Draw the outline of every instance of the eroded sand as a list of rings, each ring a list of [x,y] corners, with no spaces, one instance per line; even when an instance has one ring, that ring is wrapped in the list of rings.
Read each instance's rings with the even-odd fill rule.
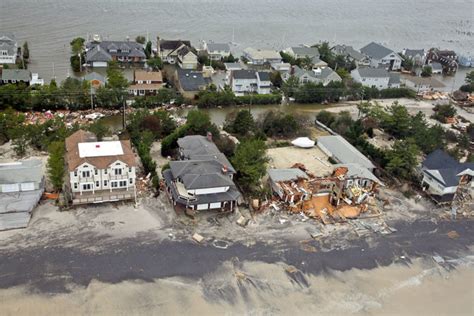
[[[473,258],[469,258],[467,263],[448,273],[429,261],[418,261],[409,267],[402,265],[395,265],[369,270],[352,270],[345,272],[330,272],[323,276],[307,276],[298,271],[289,273],[286,265],[249,262],[227,262],[216,271],[198,281],[192,281],[181,278],[160,279],[153,282],[141,282],[128,281],[117,284],[106,284],[94,281],[85,288],[73,287],[71,293],[47,296],[28,292],[24,286],[0,291],[1,315],[138,315],[156,313],[167,315],[181,315],[185,314],[200,315],[271,315],[275,314],[290,315],[473,315],[474,279]]]

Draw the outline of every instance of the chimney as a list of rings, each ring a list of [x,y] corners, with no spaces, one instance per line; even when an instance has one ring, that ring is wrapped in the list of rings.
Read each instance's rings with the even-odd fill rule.
[[[223,165],[222,169],[222,173],[225,174],[227,174],[228,170],[228,169],[226,165]]]
[[[211,132],[207,132],[207,139],[209,142],[213,142],[213,136]]]

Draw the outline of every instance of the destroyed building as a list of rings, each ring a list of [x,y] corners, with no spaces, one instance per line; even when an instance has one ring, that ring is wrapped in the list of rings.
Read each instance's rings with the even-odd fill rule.
[[[298,164],[289,169],[272,169],[268,170],[269,182],[273,194],[278,203],[282,204],[289,212],[296,213],[302,212],[309,217],[320,219],[323,223],[328,224],[343,220],[357,217],[363,212],[367,212],[369,204],[373,204],[373,197],[378,187],[384,184],[378,179],[366,168],[357,164],[351,163],[336,165],[333,172],[329,177],[317,177],[307,171],[305,167]]]
[[[0,164],[0,230],[4,230],[27,227],[31,217],[31,213],[36,206],[42,195],[44,190],[44,178],[42,164],[41,160],[27,160],[27,161],[7,163]]]

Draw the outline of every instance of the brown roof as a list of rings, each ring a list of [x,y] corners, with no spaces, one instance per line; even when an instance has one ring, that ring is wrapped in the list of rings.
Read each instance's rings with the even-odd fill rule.
[[[158,90],[162,88],[162,84],[131,84],[128,89],[131,90]]]
[[[134,80],[135,82],[140,80],[145,81],[150,81],[148,80],[155,82],[163,82],[162,74],[161,71],[152,71],[136,70],[134,73]]]
[[[136,158],[134,154],[129,140],[120,140],[124,154],[120,155],[81,158],[79,155],[79,151],[78,144],[84,142],[95,142],[96,138],[94,134],[80,129],[65,140],[66,148],[66,161],[69,171],[72,171],[82,164],[87,162],[99,169],[104,169],[115,161],[119,160],[130,166],[136,166]]]

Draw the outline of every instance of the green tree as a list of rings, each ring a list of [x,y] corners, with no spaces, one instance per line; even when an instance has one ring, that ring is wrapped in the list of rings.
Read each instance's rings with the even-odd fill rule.
[[[70,43],[71,48],[71,52],[70,63],[73,70],[73,71],[77,72],[81,71],[82,66],[81,63],[83,63],[85,59],[85,53],[84,55],[85,50],[84,46],[85,40],[85,39],[80,37],[73,39]]]
[[[393,146],[392,150],[388,151],[387,154],[388,162],[386,166],[386,170],[394,176],[404,179],[409,179],[412,177],[414,168],[417,166],[417,156],[419,152],[418,148],[412,139],[408,139],[401,141],[396,141]]]
[[[466,74],[465,82],[468,84],[474,84],[474,71],[470,71],[470,72]]]
[[[394,102],[387,110],[390,115],[385,116],[383,121],[381,123],[382,128],[386,131],[392,135],[397,138],[404,138],[408,136],[411,121],[411,117],[406,107],[402,105],[401,106],[398,102]]]
[[[154,70],[158,70],[162,69],[163,65],[163,63],[160,57],[156,56],[155,57],[149,58],[147,61],[147,65],[153,69]]]
[[[151,57],[152,53],[152,42],[150,41],[149,40],[146,44],[145,49],[146,58],[149,59]]]
[[[288,80],[282,84],[282,91],[285,97],[290,98],[288,97],[293,97],[298,90],[299,86],[299,80],[298,78],[294,76],[290,76]]]
[[[245,136],[253,132],[255,127],[255,122],[251,113],[247,110],[241,110],[236,113],[235,117],[229,116],[226,119],[225,125],[225,129],[231,133],[236,134],[240,136]]]
[[[22,127],[24,126],[17,126],[13,128],[12,133],[12,141],[13,149],[18,157],[22,157],[26,154],[26,150],[28,146],[28,140],[26,130]]]
[[[324,61],[329,64],[332,64],[335,58],[333,53],[331,50],[329,43],[329,42],[324,41],[326,42],[320,43],[322,44],[314,45],[318,48],[320,56],[320,59]]]
[[[452,104],[447,104],[443,105],[436,105],[433,109],[434,113],[435,112],[431,117],[443,123],[446,123],[447,118],[450,118],[455,116],[457,112],[457,111]]]
[[[140,35],[135,38],[135,42],[136,42],[143,45],[146,43],[146,38],[144,36]]]
[[[28,61],[30,57],[30,53],[29,49],[28,42],[25,41],[23,45],[22,52],[22,54],[23,60]]]
[[[271,73],[270,74],[270,79],[274,87],[279,88],[282,86],[283,82],[280,72],[276,71],[275,71]]]
[[[98,120],[97,121],[89,125],[88,130],[93,133],[94,133],[98,140],[98,141],[102,141],[102,139],[106,136],[110,134],[110,130],[109,129],[102,121]]]
[[[259,183],[261,178],[266,174],[266,164],[269,160],[266,156],[266,150],[265,143],[261,140],[251,139],[242,141],[238,146],[232,159],[232,163],[237,172],[237,182],[241,185],[244,190],[254,191]]]
[[[54,190],[59,191],[61,190],[63,186],[65,165],[64,158],[65,149],[64,148],[64,142],[57,141],[50,144],[48,148],[49,155],[47,169],[49,178],[54,188]]]
[[[334,113],[324,110],[322,110],[316,115],[316,119],[322,123],[323,124],[329,127],[330,126],[334,123],[336,119],[336,115]]]
[[[127,93],[126,89],[127,89],[129,82],[125,77],[122,70],[118,66],[117,62],[110,62],[106,72],[107,74],[107,83],[106,87],[111,91],[112,102],[116,104],[120,104]]]
[[[8,141],[14,137],[14,132],[15,128],[24,124],[25,118],[24,114],[18,113],[11,108],[8,108],[0,113],[0,145]]]
[[[424,77],[430,77],[432,74],[432,70],[431,66],[429,66],[427,65],[422,68],[421,76]]]

